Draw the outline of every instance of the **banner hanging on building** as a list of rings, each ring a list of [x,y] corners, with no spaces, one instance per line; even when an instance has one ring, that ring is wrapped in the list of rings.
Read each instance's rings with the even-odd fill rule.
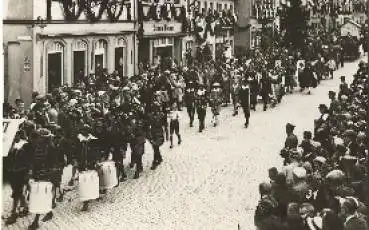
[[[7,157],[10,150],[12,146],[16,133],[19,129],[19,126],[23,123],[25,119],[3,119],[3,157]]]

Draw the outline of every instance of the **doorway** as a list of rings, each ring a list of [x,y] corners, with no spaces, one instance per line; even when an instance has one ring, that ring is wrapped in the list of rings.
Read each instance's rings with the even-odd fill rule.
[[[73,78],[74,83],[77,83],[85,74],[85,57],[85,51],[74,51],[73,54],[73,66],[74,80]]]
[[[49,92],[53,89],[62,85],[62,53],[58,52],[59,53],[52,53],[48,54],[48,90]]]
[[[160,62],[161,67],[164,69],[170,69],[172,65],[172,55],[173,57],[172,48],[173,50],[172,46],[168,46],[164,47],[157,47],[155,52],[157,57],[158,57],[158,65]]]
[[[124,48],[122,47],[118,47],[116,48],[115,49],[115,70],[118,70],[118,72],[120,76],[124,76],[125,75],[124,66],[125,62],[124,61]]]
[[[162,60],[168,58],[168,57],[172,58],[173,53],[172,52],[172,46],[169,46],[165,47],[160,47],[156,48],[156,55],[161,57]]]
[[[95,74],[100,74],[102,71],[104,67],[104,55],[102,54],[97,54],[99,55],[95,55]]]

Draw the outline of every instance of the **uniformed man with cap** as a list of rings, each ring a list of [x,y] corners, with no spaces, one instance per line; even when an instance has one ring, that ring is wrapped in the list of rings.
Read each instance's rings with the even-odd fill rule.
[[[249,124],[250,112],[250,96],[251,92],[250,87],[250,82],[252,79],[249,75],[249,78],[242,81],[241,85],[239,89],[239,97],[241,106],[243,110],[246,121],[244,125],[247,128]]]
[[[190,119],[190,127],[193,127],[193,124],[195,112],[195,91],[196,93],[194,82],[192,81],[188,81],[186,84],[185,92],[184,96],[184,100],[187,110],[188,115]]]
[[[142,158],[143,155],[145,151],[146,133],[146,125],[144,120],[144,116],[143,109],[139,110],[137,109],[129,112],[129,116],[128,121],[129,122],[127,130],[128,140],[129,141],[132,153],[130,166],[131,168],[135,165],[136,165],[136,169],[134,177],[134,179],[138,179],[139,178],[139,174],[143,171]]]
[[[206,89],[204,84],[199,84],[199,86],[196,92],[195,99],[196,108],[198,116],[199,122],[199,132],[202,132],[205,127],[205,123],[204,125],[206,114],[206,110],[208,102],[208,97]]]

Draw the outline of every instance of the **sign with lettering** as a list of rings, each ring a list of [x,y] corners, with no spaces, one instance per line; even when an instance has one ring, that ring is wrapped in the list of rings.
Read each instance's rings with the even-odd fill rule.
[[[146,22],[143,24],[144,34],[145,35],[149,35],[166,34],[170,35],[172,34],[181,33],[181,23],[172,22],[164,23],[159,23],[161,22],[155,23]]]

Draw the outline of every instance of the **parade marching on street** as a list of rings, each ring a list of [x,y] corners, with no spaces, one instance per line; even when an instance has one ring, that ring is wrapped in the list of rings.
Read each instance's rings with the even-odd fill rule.
[[[279,106],[264,112],[261,104],[257,104],[257,111],[251,112],[252,122],[248,129],[243,129],[243,116],[232,116],[233,110],[229,107],[223,108],[219,120],[221,121],[217,127],[211,127],[210,118],[205,121],[206,130],[199,135],[194,128],[190,128],[186,113],[182,110],[180,124],[182,131],[183,143],[170,149],[170,143],[166,142],[162,147],[164,161],[156,171],[145,170],[150,167],[154,156],[152,148],[146,143],[146,152],[143,156],[143,162],[144,172],[139,180],[127,180],[102,196],[101,200],[92,202],[89,212],[85,213],[80,211],[80,203],[76,190],[66,193],[64,201],[58,204],[52,221],[42,223],[42,229],[118,229],[123,226],[127,226],[131,229],[236,229],[238,224],[244,229],[252,229],[254,211],[258,198],[257,190],[259,182],[267,179],[267,169],[273,166],[280,166],[282,162],[277,150],[281,148],[284,138],[284,124],[291,122],[296,125],[295,133],[302,134],[303,130],[312,130],[314,125],[312,121],[319,113],[316,104],[328,102],[327,91],[332,90],[337,90],[339,83],[339,79],[326,80],[309,95],[298,92],[285,97]],[[335,72],[336,76],[346,75],[349,83],[358,65],[357,61],[349,64]],[[9,229],[25,229],[33,219],[30,215],[11,225],[4,228]],[[11,206],[10,187],[6,186],[3,193],[4,210],[9,213]],[[125,161],[128,178],[133,178],[134,171],[126,166],[132,161],[128,152]]]
[[[121,229],[216,230],[369,230],[369,155],[368,112],[369,46],[369,0],[308,1],[296,0],[139,0],[5,0],[3,22],[4,95],[2,109],[3,131],[2,182],[2,228],[12,230],[61,229],[80,230]]]

